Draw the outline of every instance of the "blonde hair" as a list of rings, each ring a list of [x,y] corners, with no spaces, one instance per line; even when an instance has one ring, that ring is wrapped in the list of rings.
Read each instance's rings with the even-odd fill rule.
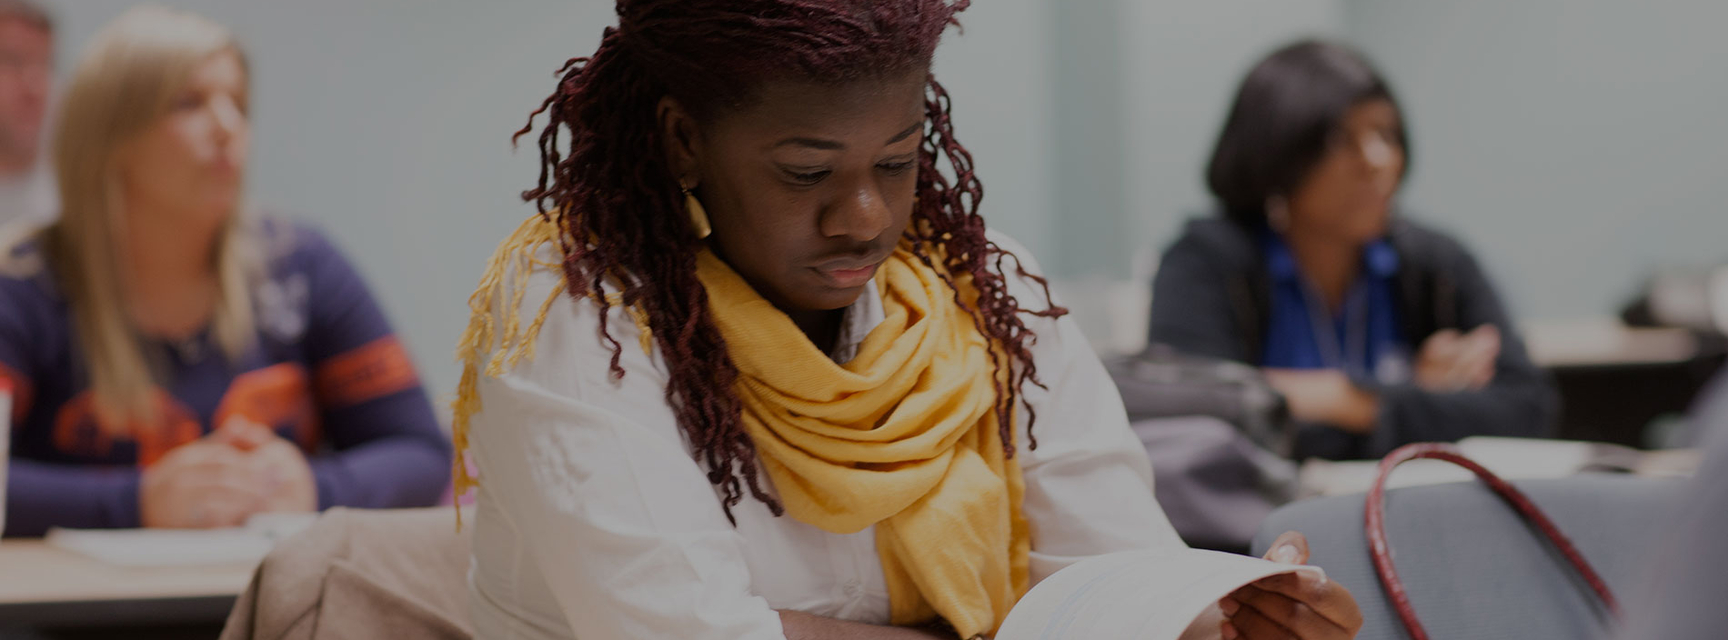
[[[245,65],[243,54],[229,29],[197,15],[146,4],[128,11],[101,30],[80,59],[65,93],[53,140],[54,162],[61,205],[61,217],[40,236],[49,264],[69,303],[100,415],[152,423],[158,418],[154,400],[155,380],[142,341],[123,308],[122,271],[126,222],[115,151],[167,115],[176,96],[186,88],[196,67],[213,55],[232,52]],[[250,231],[237,210],[218,235],[213,253],[219,291],[211,325],[215,339],[229,360],[237,359],[252,346],[256,334],[250,292],[254,270]]]

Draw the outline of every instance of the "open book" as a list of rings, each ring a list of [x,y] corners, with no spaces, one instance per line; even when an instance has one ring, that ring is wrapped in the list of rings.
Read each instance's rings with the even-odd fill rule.
[[[1281,564],[1247,556],[1185,548],[1174,548],[1114,553],[1091,558],[1068,567],[1043,580],[1020,600],[995,636],[995,640],[1176,640],[1208,607],[1240,587],[1272,575],[1297,572],[1323,573],[1318,567]]]

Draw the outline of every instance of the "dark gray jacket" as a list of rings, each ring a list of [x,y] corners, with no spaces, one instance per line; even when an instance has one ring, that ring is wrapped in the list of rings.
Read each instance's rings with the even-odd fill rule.
[[[1404,335],[1414,350],[1433,333],[1450,328],[1464,332],[1486,323],[1498,326],[1504,340],[1493,383],[1478,391],[1431,393],[1413,385],[1377,386],[1367,380],[1358,383],[1376,390],[1381,404],[1377,428],[1370,436],[1356,436],[1331,428],[1305,427],[1298,435],[1295,455],[1343,459],[1380,457],[1402,444],[1427,441],[1454,441],[1472,435],[1539,437],[1549,435],[1557,412],[1558,398],[1544,373],[1532,363],[1501,302],[1474,258],[1453,238],[1399,217],[1391,224],[1390,241],[1401,260],[1396,283]],[[1272,279],[1253,233],[1219,216],[1192,220],[1181,237],[1165,253],[1154,283],[1150,339],[1190,353],[1258,365],[1270,320]]]

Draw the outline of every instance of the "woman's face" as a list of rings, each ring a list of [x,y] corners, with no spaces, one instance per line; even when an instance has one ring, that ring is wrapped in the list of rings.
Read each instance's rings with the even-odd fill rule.
[[[673,102],[663,102],[660,114],[674,168],[706,209],[713,230],[708,245],[762,295],[788,313],[841,309],[853,303],[906,230],[913,212],[919,148],[923,130],[925,70],[895,78],[835,84],[781,82],[763,86],[751,107],[715,116],[715,120],[699,126]]]
[[[1386,233],[1393,197],[1401,180],[1405,163],[1405,152],[1398,140],[1399,116],[1397,109],[1389,101],[1377,99],[1360,103],[1348,110],[1338,129],[1331,134],[1322,157],[1290,198],[1290,233],[1329,237],[1357,244],[1370,242]]]
[[[183,92],[173,98],[169,111],[123,147],[117,155],[117,165],[128,210],[154,218],[146,222],[214,228],[237,210],[249,146],[248,97],[246,71],[237,54],[223,52],[211,56],[197,66]]]

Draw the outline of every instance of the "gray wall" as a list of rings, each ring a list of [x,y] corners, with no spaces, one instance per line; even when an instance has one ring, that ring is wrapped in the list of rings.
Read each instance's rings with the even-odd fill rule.
[[[170,0],[162,4],[195,10],[238,31],[254,68],[254,150],[250,180],[252,199],[272,211],[315,222],[327,231],[361,270],[410,347],[441,409],[460,372],[452,362],[453,346],[467,320],[466,300],[495,244],[532,211],[516,195],[536,178],[538,160],[530,140],[513,153],[508,138],[555,85],[554,71],[567,58],[593,52],[603,27],[615,23],[611,2],[600,0],[521,0],[469,2],[306,0]],[[936,73],[953,95],[958,137],[969,146],[988,185],[986,201],[993,223],[1025,241],[1035,254],[1046,251],[1046,204],[1051,200],[1048,156],[1038,151],[1049,145],[1050,42],[1044,24],[1046,0],[987,0],[965,13],[966,34],[951,33],[939,56]],[[63,0],[53,4],[60,23],[60,75],[68,74],[81,47],[104,23],[135,3],[130,0]]]
[[[1240,74],[1253,60],[1288,39],[1309,35],[1336,35],[1344,29],[1341,0],[1236,0],[1229,2],[1149,2],[1141,0],[1093,0],[1081,3],[1051,3],[1056,33],[1055,156],[1056,195],[1048,217],[1057,243],[1050,267],[1069,279],[1127,277],[1133,256],[1164,244],[1182,219],[1203,209],[1209,200],[1200,175]]]
[[[556,83],[552,73],[567,56],[592,50],[611,14],[601,2],[448,2],[305,0],[293,2],[182,0],[163,4],[193,9],[238,31],[253,65],[254,149],[249,177],[251,198],[268,210],[313,222],[322,227],[359,267],[414,354],[430,390],[440,400],[453,390],[458,371],[452,362],[454,343],[466,321],[465,300],[493,246],[530,211],[514,195],[535,179],[537,159],[530,145],[512,155],[508,137]],[[62,73],[71,70],[80,47],[94,31],[134,2],[122,0],[73,0],[58,3]]]
[[[1343,2],[1336,0],[1234,0],[1227,2],[1128,2],[1124,76],[1124,136],[1128,144],[1126,189],[1129,217],[1122,230],[1136,242],[1127,251],[1158,251],[1177,233],[1183,220],[1208,211],[1212,198],[1203,181],[1204,168],[1242,75],[1256,60],[1288,41],[1304,37],[1337,37],[1344,27]]]
[[[1728,258],[1728,42],[1721,29],[1728,21],[1728,4],[1707,0],[1516,0],[1349,0],[1346,4],[1347,31],[1389,75],[1408,110],[1414,137],[1414,174],[1403,199],[1407,206],[1463,236],[1488,265],[1518,314],[1538,318],[1598,315],[1614,312],[1655,265]]]
[[[1728,110],[1728,44],[1716,36],[1728,6],[1700,0],[1659,0],[1635,5],[1605,0],[1450,0],[1233,0],[1225,3],[1128,0],[981,0],[963,15],[964,34],[951,33],[938,55],[937,74],[954,95],[958,136],[972,149],[986,187],[985,214],[1039,255],[1094,338],[1110,340],[1110,315],[1140,305],[1100,282],[1127,277],[1171,239],[1182,219],[1208,206],[1200,172],[1238,79],[1257,57],[1295,36],[1343,34],[1363,44],[1388,72],[1410,110],[1418,155],[1405,202],[1466,237],[1497,275],[1517,311],[1529,316],[1600,314],[1613,308],[1649,264],[1717,258],[1728,223],[1719,203],[1728,201],[1728,138],[1715,116]],[[507,138],[554,85],[553,71],[565,58],[593,51],[601,28],[614,22],[608,0],[498,0],[490,2],[171,0],[234,26],[250,51],[255,69],[253,199],[267,207],[323,225],[360,267],[409,343],[434,393],[447,394],[457,377],[450,350],[466,319],[465,300],[491,247],[530,211],[515,195],[536,177],[532,148],[513,153]],[[91,33],[131,0],[60,1],[62,72]]]
[[[1524,320],[1612,315],[1657,266],[1728,259],[1728,124],[1728,40],[1720,36],[1728,5],[1706,0],[1661,0],[1635,4],[1613,0],[1321,0],[1190,3],[1094,0],[1085,14],[1058,21],[1058,69],[1088,74],[1056,83],[1069,91],[1060,99],[1056,201],[1053,205],[1054,266],[1082,324],[1096,344],[1133,349],[1144,330],[1144,286],[1120,280],[1145,274],[1186,217],[1205,210],[1211,200],[1202,183],[1202,169],[1236,84],[1254,61],[1280,44],[1305,35],[1339,36],[1365,49],[1399,91],[1413,127],[1414,171],[1401,199],[1407,210],[1462,237],[1486,264],[1513,310]],[[1100,51],[1119,56],[1099,62]]]
[[[1297,37],[1341,34],[1344,24],[1342,0],[1234,0],[1227,2],[1154,2],[1142,0],[1091,0],[1080,3],[1052,2],[1057,67],[1051,171],[1057,181],[1047,217],[1054,246],[1044,261],[1059,279],[1056,289],[1096,348],[1107,351],[1132,351],[1144,341],[1149,292],[1146,285],[1127,279],[1145,275],[1185,218],[1205,212],[1211,199],[1202,182],[1203,168],[1241,74],[1254,60],[1286,41]]]

